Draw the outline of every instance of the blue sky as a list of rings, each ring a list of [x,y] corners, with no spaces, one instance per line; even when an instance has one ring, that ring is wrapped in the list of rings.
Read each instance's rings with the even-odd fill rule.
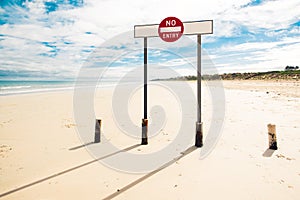
[[[149,0],[145,1],[135,0],[124,1],[120,0],[0,0],[0,79],[67,79],[76,77],[79,70],[87,61],[92,52],[99,48],[103,50],[100,56],[105,55],[106,62],[114,56],[130,49],[138,48],[142,41],[138,41],[137,46],[121,41],[124,45],[117,44],[113,47],[102,47],[101,45],[113,37],[128,31],[133,31],[134,25],[159,23],[164,17],[175,16],[184,21],[203,20],[210,19],[214,20],[214,34],[202,37],[203,47],[211,58],[219,73],[234,72],[280,70],[287,65],[300,65],[300,0],[285,1],[281,0],[229,0],[225,1],[215,0],[206,1],[192,0],[169,1]],[[160,52],[153,50],[150,54],[151,63],[160,63],[164,66],[177,66],[178,72],[183,75],[196,74],[193,70],[187,67],[182,57],[187,57],[191,62],[195,62],[195,46],[182,42],[181,46],[180,57],[173,56],[164,51]],[[142,52],[138,49],[135,55],[128,56],[114,62],[111,66],[118,70],[112,70],[113,74],[121,71],[126,72],[129,65],[142,65]],[[190,36],[193,41],[196,37]],[[115,53],[109,54],[112,49]],[[173,51],[171,47],[167,50]]]

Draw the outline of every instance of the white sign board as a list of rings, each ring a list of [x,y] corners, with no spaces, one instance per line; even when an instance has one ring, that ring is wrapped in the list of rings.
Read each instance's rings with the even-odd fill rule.
[[[204,21],[197,21],[187,22],[183,22],[184,27],[184,31],[183,34],[186,35],[193,35],[212,34],[213,32],[213,21],[211,20],[206,20]],[[158,31],[159,25],[159,24],[151,24],[147,25],[135,25],[134,28],[134,37],[136,38],[155,37],[159,37]]]

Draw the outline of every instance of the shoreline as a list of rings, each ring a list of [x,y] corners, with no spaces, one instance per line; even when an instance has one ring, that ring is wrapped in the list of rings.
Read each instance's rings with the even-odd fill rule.
[[[299,86],[300,88],[300,81],[298,80],[287,80],[283,79],[261,80],[244,80],[238,79],[236,80],[202,80],[202,83],[214,83],[215,81],[227,83],[232,83],[236,82],[244,84],[251,83],[274,83],[278,84],[282,83],[287,84],[284,86],[291,84],[297,87]],[[13,96],[25,95],[36,94],[53,93],[74,92],[75,86],[71,87],[65,88],[54,88],[36,89],[40,91],[26,91],[17,93],[1,94],[0,92],[0,97]],[[184,81],[192,83],[197,81],[195,80],[153,80],[148,82],[149,86],[151,82],[155,83],[156,82],[171,82]],[[106,89],[110,89],[115,88],[116,84],[115,82],[114,84],[110,84],[106,85],[96,86],[96,90]],[[236,88],[237,89],[240,87],[235,87],[234,85],[230,84],[230,86],[226,84],[225,88],[232,89]],[[300,97],[300,94],[297,94],[297,97]],[[132,84],[130,83],[125,83],[128,84]],[[142,82],[141,85],[143,84]]]

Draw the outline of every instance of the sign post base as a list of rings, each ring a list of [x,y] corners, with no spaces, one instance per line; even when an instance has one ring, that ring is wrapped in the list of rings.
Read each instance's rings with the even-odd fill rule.
[[[195,146],[198,147],[202,147],[203,145],[203,123],[201,122],[196,122],[196,133]]]
[[[147,145],[148,143],[148,119],[142,119],[142,140],[141,144],[143,145]]]

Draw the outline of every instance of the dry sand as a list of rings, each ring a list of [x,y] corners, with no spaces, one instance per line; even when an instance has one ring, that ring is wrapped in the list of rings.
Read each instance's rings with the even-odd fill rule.
[[[300,82],[294,81],[223,81],[226,98],[226,111],[222,135],[217,145],[211,154],[203,160],[199,160],[200,149],[196,149],[181,159],[154,174],[136,174],[120,172],[95,161],[85,148],[73,148],[82,145],[75,127],[80,126],[75,123],[73,115],[73,95],[72,91],[21,95],[0,97],[0,199],[102,199],[112,194],[117,194],[116,199],[299,199],[300,191]],[[115,132],[110,137],[111,141],[120,148],[125,148],[141,142],[117,133],[118,129],[114,124],[112,115],[109,111],[112,89],[104,89],[95,95],[95,110],[101,110],[105,104],[106,114],[96,112],[97,116],[104,120],[104,133]],[[139,154],[156,151],[172,141],[180,120],[175,110],[175,114],[168,115],[168,122],[163,131],[149,141],[150,145],[133,148],[129,152]],[[170,94],[166,94],[153,87],[149,104],[154,104],[160,101],[164,102],[167,111],[176,107],[176,101],[172,100]],[[268,144],[267,123],[276,124],[279,149],[274,152],[267,151]],[[132,111],[132,120],[139,124],[142,116],[142,100],[137,94],[129,106]],[[210,97],[203,90],[203,105],[204,136],[208,129],[206,125],[210,120]],[[195,90],[195,82],[190,82],[191,87]],[[121,190],[128,185],[127,190]]]

